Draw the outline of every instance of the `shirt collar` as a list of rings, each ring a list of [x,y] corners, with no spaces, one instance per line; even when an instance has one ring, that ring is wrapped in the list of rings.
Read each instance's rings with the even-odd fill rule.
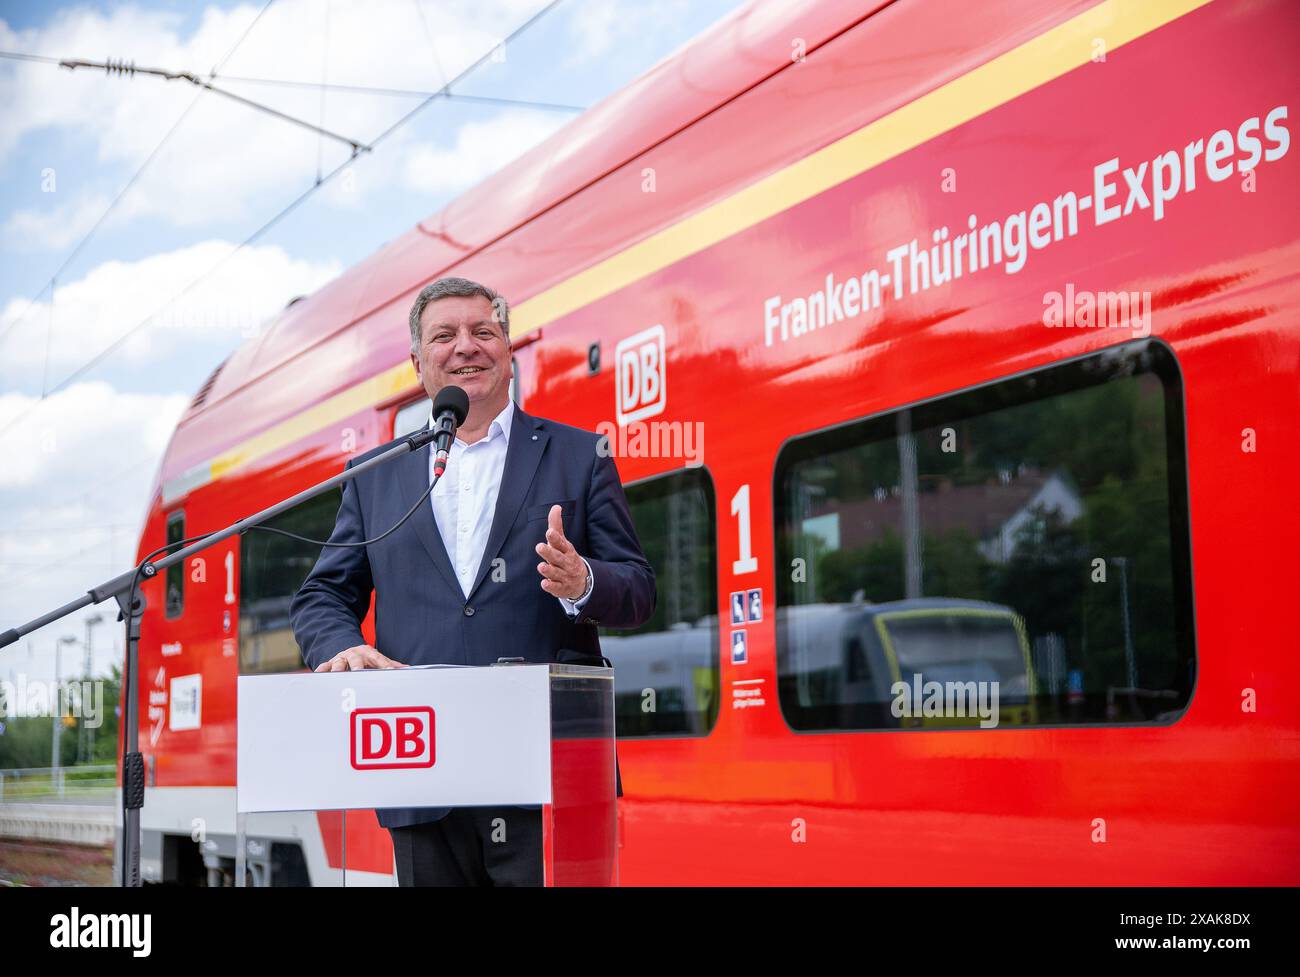
[[[484,440],[490,440],[494,435],[494,431],[499,431],[505,438],[508,445],[514,416],[515,402],[509,398],[505,407],[493,420],[489,426],[488,434]],[[425,426],[431,429],[433,425],[432,415]]]
[[[514,409],[515,405],[512,399],[508,399],[505,407],[494,419],[489,428],[488,438],[492,438],[492,430],[495,426],[502,433],[508,445],[513,419]]]

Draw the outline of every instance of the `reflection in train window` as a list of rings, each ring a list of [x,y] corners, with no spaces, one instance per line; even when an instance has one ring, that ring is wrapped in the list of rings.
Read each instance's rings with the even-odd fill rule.
[[[402,437],[427,427],[431,416],[432,404],[426,397],[403,406],[395,413],[393,439]]]
[[[288,619],[292,599],[316,563],[322,547],[277,534],[250,530],[241,536],[239,627],[239,661],[241,674],[295,671],[305,667]],[[315,539],[328,539],[333,531],[341,499],[341,491],[336,489],[301,504],[269,521],[266,525]]]
[[[1189,703],[1195,671],[1181,382],[1173,356],[1165,345],[1146,340],[801,438],[783,448],[775,472],[778,687],[783,714],[795,730],[864,729],[1171,722]]]
[[[165,577],[165,618],[170,619],[181,617],[184,609],[184,591],[185,573],[184,560],[167,567]],[[166,541],[169,546],[185,538],[185,519],[183,511],[177,510],[167,515],[166,530]],[[167,554],[175,553],[178,548],[168,548]]]
[[[616,724],[619,737],[707,734],[717,719],[719,686],[715,504],[712,482],[705,468],[688,468],[625,487],[625,491],[639,539],[656,575],[657,603],[652,618],[635,631],[600,629],[601,650],[615,666]]]
[[[427,397],[422,397],[399,408],[394,416],[393,439],[400,438],[426,427],[431,417],[432,403]],[[520,368],[517,356],[511,358],[513,375],[510,384],[511,399],[519,405],[519,388]]]

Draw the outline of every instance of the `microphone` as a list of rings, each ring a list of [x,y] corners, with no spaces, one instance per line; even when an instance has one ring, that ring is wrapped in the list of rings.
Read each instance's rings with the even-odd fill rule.
[[[469,409],[468,396],[462,388],[452,385],[447,385],[442,388],[434,399],[432,413],[434,419],[433,428],[436,453],[434,468],[434,478],[441,477],[445,469],[449,451],[457,428],[466,420]]]

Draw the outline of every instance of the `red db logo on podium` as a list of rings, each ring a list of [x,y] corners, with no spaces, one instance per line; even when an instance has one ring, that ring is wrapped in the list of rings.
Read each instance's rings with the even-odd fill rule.
[[[357,770],[432,767],[435,762],[434,739],[434,712],[431,707],[391,707],[354,710],[351,714],[351,764]]]

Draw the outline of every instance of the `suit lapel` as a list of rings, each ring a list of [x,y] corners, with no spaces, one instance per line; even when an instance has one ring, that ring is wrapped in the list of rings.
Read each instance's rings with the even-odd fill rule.
[[[533,480],[549,438],[540,420],[516,408],[490,534],[470,594],[471,598],[486,577],[491,565],[503,546],[509,529],[513,525]]]
[[[411,518],[418,538],[448,585],[458,597],[464,597],[460,585],[454,572],[437,527],[431,503],[427,497]],[[401,511],[406,512],[428,490],[430,479],[430,447],[426,446],[399,459],[395,463],[399,469]]]

